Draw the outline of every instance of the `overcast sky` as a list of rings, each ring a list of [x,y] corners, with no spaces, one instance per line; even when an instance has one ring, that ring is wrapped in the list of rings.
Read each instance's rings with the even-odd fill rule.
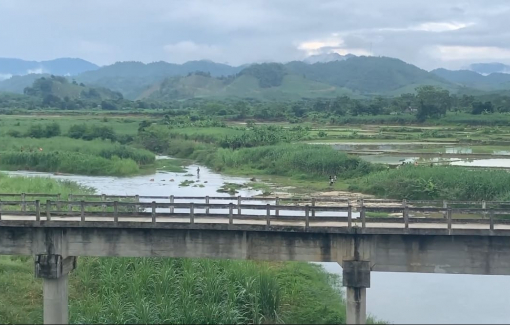
[[[425,69],[440,67],[461,68],[472,62],[501,62],[510,64],[510,1],[504,0],[264,0],[81,0],[0,0],[0,57],[12,57],[30,60],[46,60],[61,57],[79,57],[101,65],[127,60],[149,62],[161,60],[178,63],[193,60],[206,59],[234,65],[253,62],[272,61],[283,62],[302,59],[311,54],[333,52],[396,57]]]

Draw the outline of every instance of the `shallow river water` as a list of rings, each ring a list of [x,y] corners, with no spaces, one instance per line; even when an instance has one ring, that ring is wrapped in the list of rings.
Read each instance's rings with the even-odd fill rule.
[[[510,276],[447,275],[442,274],[390,273],[373,272],[371,276],[371,287],[367,291],[367,307],[368,313],[392,323],[434,323],[438,324],[453,323],[479,324],[484,323],[510,323]],[[95,188],[98,193],[114,195],[199,196],[225,196],[215,191],[225,182],[238,183],[245,183],[249,180],[245,178],[223,176],[201,166],[200,181],[205,187],[179,187],[179,183],[187,178],[197,180],[196,175],[192,177],[177,173],[158,172],[155,174],[125,178],[109,177],[70,176],[25,172],[8,172],[12,175],[38,176],[75,181],[83,185]],[[341,267],[335,263],[321,263],[328,272],[341,274]],[[257,191],[242,189],[238,195],[247,196],[256,195]],[[197,166],[188,166],[190,173],[196,173]]]

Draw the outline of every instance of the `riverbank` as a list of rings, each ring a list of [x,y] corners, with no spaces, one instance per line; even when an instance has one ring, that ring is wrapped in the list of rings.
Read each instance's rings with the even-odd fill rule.
[[[70,318],[72,323],[295,323],[311,323],[334,324],[345,323],[345,304],[338,285],[338,278],[326,272],[317,265],[305,263],[267,263],[247,261],[225,261],[149,258],[132,259],[128,258],[79,258],[77,270],[70,275]],[[29,257],[0,257],[0,323],[40,323],[42,319],[42,285],[40,279],[33,279],[33,260]],[[39,177],[11,177],[0,173],[0,190],[5,193],[22,192],[34,192],[70,194],[91,193],[94,189],[73,182]],[[160,173],[159,182],[165,178],[166,173]],[[140,192],[143,186],[133,184]],[[213,181],[204,170],[203,176]],[[165,183],[157,182],[163,188]]]

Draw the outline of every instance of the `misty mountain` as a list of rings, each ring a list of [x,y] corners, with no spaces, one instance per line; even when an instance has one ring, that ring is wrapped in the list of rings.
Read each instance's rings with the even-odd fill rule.
[[[286,64],[272,63],[254,64],[242,70],[234,76],[223,78],[216,78],[207,74],[197,74],[180,77],[169,78],[143,92],[139,98],[149,98],[157,100],[186,99],[200,97],[238,97],[264,99],[291,99],[325,97],[333,97],[345,95],[357,98],[376,95],[396,95],[415,91],[416,86],[431,85],[438,86],[455,91],[456,85],[440,77],[397,59],[373,57],[354,57],[349,60],[310,64],[297,61]]]
[[[485,76],[476,72],[468,70],[458,70],[454,71],[440,68],[442,69],[436,69],[430,72],[442,78],[458,85],[479,89],[479,90],[490,91],[510,89],[510,74],[500,73],[492,73]]]
[[[227,65],[205,60],[199,61],[190,61],[183,64],[176,64],[164,62],[163,61],[146,64],[139,62],[118,62],[112,65],[103,67],[97,70],[86,72],[76,77],[76,80],[86,83],[108,88],[123,93],[126,98],[133,99],[137,97],[142,92],[154,84],[159,82],[166,78],[174,76],[184,76],[190,73],[200,71],[209,73],[214,77],[233,75],[242,70],[242,67],[234,67]]]
[[[332,98],[339,96],[347,96],[355,98],[361,98],[351,90],[320,83],[297,75],[287,74],[274,64],[260,64],[254,68],[240,73],[236,76],[216,78],[204,73],[196,73],[183,76],[168,78],[146,90],[137,99],[143,99],[147,98],[158,101],[177,100],[196,98],[252,98],[262,100],[295,100],[303,98],[321,98],[325,97]],[[275,71],[269,73],[269,68]],[[263,71],[268,73],[260,74]]]
[[[21,76],[13,76],[10,78],[0,82],[0,91],[7,92],[22,94],[25,88],[31,86],[34,82],[36,80],[42,77],[50,77],[50,74],[29,74]]]
[[[494,73],[510,73],[510,66],[500,63],[476,63],[471,65],[470,64],[469,69],[473,71],[481,74],[488,75]]]
[[[99,88],[89,87],[82,83],[78,83],[75,81],[70,82],[66,77],[52,75],[49,77],[43,77],[35,79],[33,83],[30,87],[26,87],[23,92],[28,96],[39,97],[43,99],[49,96],[63,100],[70,100],[77,99],[101,101],[101,100],[110,99],[116,100],[123,99],[122,94],[106,88]]]
[[[453,90],[454,85],[440,77],[401,60],[387,57],[369,57],[361,56],[359,57],[352,57],[347,60],[322,63],[308,64],[298,61],[291,62],[285,65],[288,72],[294,74],[301,75],[309,79],[323,83],[330,84],[334,86],[347,88],[365,94],[378,94],[391,95],[400,94],[406,92],[413,92],[416,87],[423,85],[432,85],[442,87],[449,90]]]
[[[39,74],[68,75],[76,75],[84,72],[98,69],[98,66],[90,62],[76,58],[62,58],[46,61],[29,61],[12,58],[0,58],[0,80],[7,79],[13,76],[21,76],[31,74]]]
[[[335,61],[343,61],[356,56],[352,54],[341,55],[337,53],[333,52],[333,53],[322,54],[312,55],[304,59],[303,62],[310,64],[319,63],[323,63]]]

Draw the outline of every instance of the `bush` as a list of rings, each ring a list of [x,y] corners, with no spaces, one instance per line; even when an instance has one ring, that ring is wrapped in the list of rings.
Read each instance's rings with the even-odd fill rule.
[[[392,169],[370,174],[355,181],[349,189],[355,191],[359,191],[387,198],[417,200],[433,200],[437,199],[458,200],[471,200],[475,201],[486,200],[504,200],[510,196],[510,173],[502,170],[469,170],[465,168],[449,166],[445,167],[437,166],[433,167],[411,166],[404,166],[398,169]]]

